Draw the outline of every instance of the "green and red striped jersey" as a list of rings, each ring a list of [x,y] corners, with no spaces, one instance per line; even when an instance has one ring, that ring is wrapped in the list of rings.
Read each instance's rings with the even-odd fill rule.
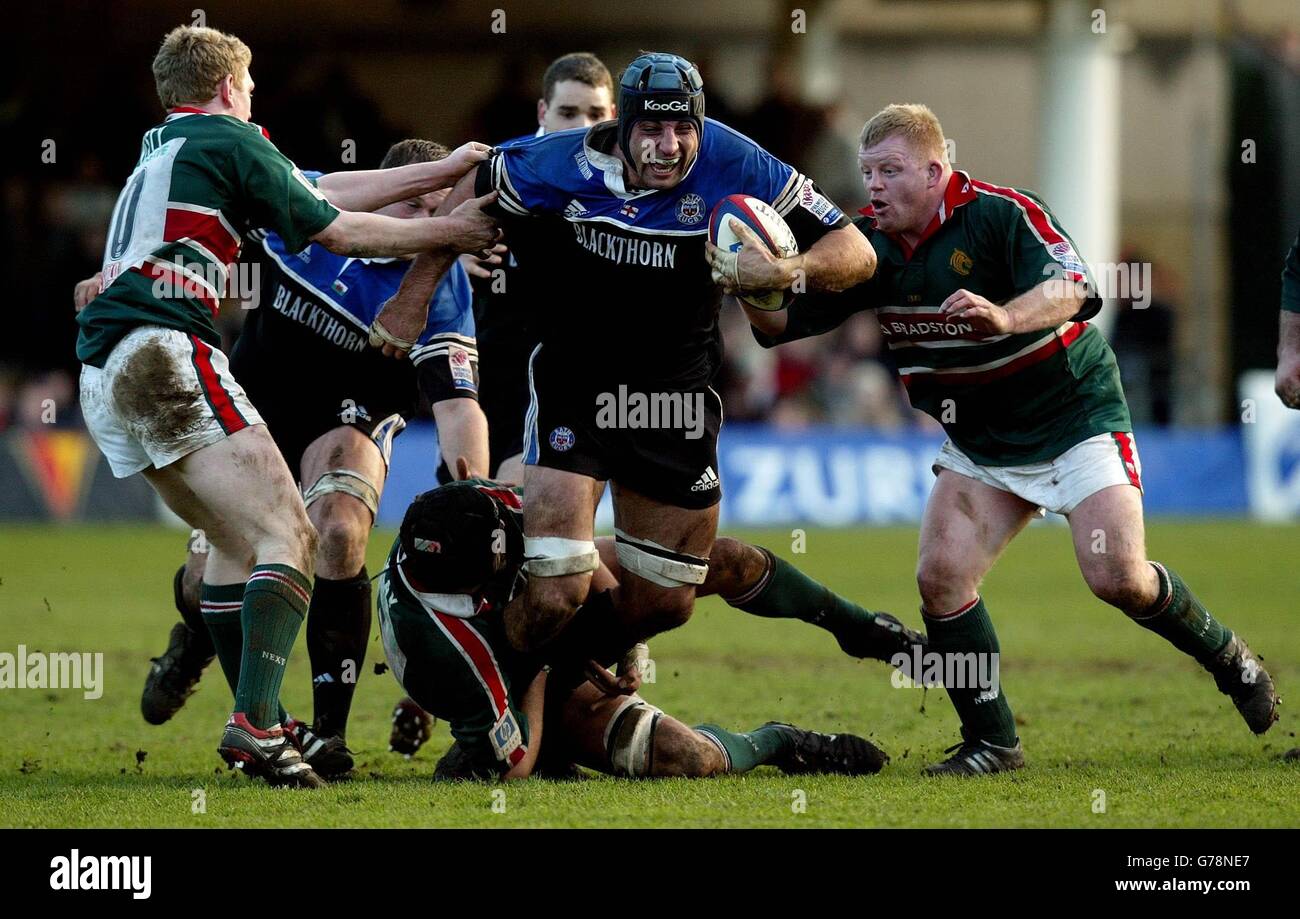
[[[291,251],[298,251],[339,214],[292,162],[277,150],[261,127],[232,117],[185,107],[172,110],[164,122],[144,134],[140,158],[114,207],[105,248],[100,294],[79,314],[78,359],[101,368],[116,343],[134,328],[144,325],[162,326],[193,334],[219,348],[221,342],[214,321],[247,230],[265,227],[279,233]]]
[[[940,208],[915,247],[874,227],[869,207],[854,221],[878,253],[878,267],[873,279],[840,294],[805,294],[790,304],[787,329],[775,340],[755,330],[759,342],[767,346],[829,331],[857,311],[874,309],[892,360],[914,406],[939,420],[954,443],[975,462],[991,466],[1021,465],[1051,459],[1088,437],[1106,432],[1131,432],[1131,422],[1113,352],[1097,330],[1081,319],[1094,314],[1101,302],[1094,297],[1078,317],[1055,328],[1020,334],[988,335],[940,313],[940,305],[957,290],[965,289],[1002,304],[1051,279],[1078,282],[1093,280],[1071,241],[1042,202],[1026,191],[973,180],[964,172],[954,172]]]

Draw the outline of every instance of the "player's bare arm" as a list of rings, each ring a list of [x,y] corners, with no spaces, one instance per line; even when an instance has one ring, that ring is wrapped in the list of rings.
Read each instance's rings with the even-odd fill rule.
[[[400,358],[409,351],[426,323],[429,303],[436,285],[448,269],[453,259],[453,252],[422,252],[412,263],[397,292],[385,305],[371,326],[371,343],[387,356]],[[457,183],[435,212],[435,219],[453,219],[461,215],[477,223],[486,219],[491,225],[494,236],[477,250],[455,250],[481,256],[491,257],[501,234],[492,218],[482,212],[482,208],[496,199],[495,191],[476,199],[473,194],[476,170],[470,170]]]
[[[1300,409],[1300,313],[1284,310],[1280,311],[1279,330],[1278,363],[1275,378],[1275,389],[1282,402],[1290,408]]]
[[[742,240],[742,246],[733,261],[711,242],[706,243],[706,257],[727,293],[789,289],[801,278],[809,289],[838,292],[868,280],[875,272],[876,255],[869,241],[856,227],[850,226],[830,231],[806,251],[786,258],[776,258],[750,229],[733,219],[730,226]]]
[[[536,764],[541,748],[545,702],[545,692],[547,673],[543,671],[537,675],[529,686],[522,701],[522,708],[528,719],[530,730],[530,740],[527,751],[522,759],[503,775],[504,780],[526,779],[530,776]]]
[[[1055,328],[1079,313],[1086,303],[1088,297],[1073,285],[1056,280],[1048,280],[1000,306],[979,295],[964,289],[957,290],[941,304],[942,311],[953,319],[961,319],[973,324],[976,329],[991,334],[1015,334]]]
[[[450,398],[434,403],[432,409],[437,428],[440,451],[444,457],[456,457],[466,463],[466,470],[457,478],[483,477],[489,467],[487,419],[477,401],[469,398]]]
[[[410,255],[433,250],[449,250],[454,253],[487,253],[497,242],[501,233],[492,219],[482,212],[482,208],[495,200],[496,193],[492,192],[443,217],[420,218],[407,220],[375,214],[343,211],[312,239],[339,255],[381,257]]]
[[[491,147],[477,142],[468,142],[441,160],[417,163],[385,169],[334,172],[320,176],[316,186],[336,208],[351,211],[372,211],[394,202],[451,187],[487,157]]]
[[[454,254],[447,252],[421,253],[412,263],[397,291],[385,304],[370,326],[370,344],[379,348],[385,356],[399,359],[405,356],[414,345],[427,320],[430,299],[438,283],[455,259]]]

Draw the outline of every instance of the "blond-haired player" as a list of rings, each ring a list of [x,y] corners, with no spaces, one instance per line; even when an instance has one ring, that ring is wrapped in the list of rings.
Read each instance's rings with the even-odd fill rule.
[[[290,473],[260,418],[231,374],[213,321],[246,230],[262,227],[275,231],[293,252],[313,241],[350,256],[397,256],[432,250],[451,253],[489,251],[499,234],[479,210],[488,197],[446,217],[407,220],[339,209],[275,148],[264,131],[250,122],[252,101],[251,50],[238,38],[212,29],[186,26],[168,32],[153,62],[156,90],[168,116],[144,134],[139,161],[118,199],[109,226],[99,293],[79,314],[78,358],[82,361],[81,402],[88,428],[119,478],[142,472],[170,508],[205,536],[211,547],[203,585],[204,600],[241,613],[241,665],[235,704],[218,749],[224,760],[273,783],[315,787],[320,781],[278,724],[278,698],[284,667],[309,602],[316,537]],[[443,161],[343,178],[335,189],[339,206],[369,210],[393,201],[447,187],[486,156],[484,145],[467,145]]]

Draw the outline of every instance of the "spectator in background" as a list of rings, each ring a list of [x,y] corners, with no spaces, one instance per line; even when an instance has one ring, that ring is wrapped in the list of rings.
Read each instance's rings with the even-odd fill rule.
[[[914,413],[907,401],[905,392],[884,358],[879,324],[873,316],[861,313],[850,318],[831,335],[830,350],[821,364],[822,370],[814,385],[827,422],[834,425],[895,429],[904,425]]]
[[[324,168],[333,168],[328,164],[338,164],[345,169],[356,168],[356,162],[377,161],[392,144],[414,133],[409,127],[392,124],[383,114],[383,107],[366,94],[344,64],[333,63],[294,82],[293,91],[272,96],[269,104],[260,105],[266,111],[264,124],[268,126],[277,146],[293,152],[296,159],[319,164]],[[350,162],[342,159],[345,141],[355,142],[354,157]],[[270,85],[281,79],[274,70],[265,81]],[[309,107],[311,117],[303,117],[303,106]]]
[[[470,136],[486,138],[494,143],[535,131],[538,127],[536,86],[541,85],[540,75],[547,64],[538,65],[532,56],[509,55],[504,59],[497,87],[479,106],[471,126]]]
[[[809,148],[826,127],[826,113],[823,109],[804,102],[799,91],[797,76],[793,62],[787,59],[780,59],[772,67],[768,93],[743,123],[747,133],[779,159],[788,163],[801,163],[806,161]]]
[[[1123,380],[1132,418],[1135,424],[1169,425],[1173,418],[1172,404],[1174,353],[1174,308],[1165,297],[1176,289],[1176,283],[1168,272],[1152,263],[1150,290],[1144,292],[1129,284],[1129,289],[1117,292],[1127,295],[1116,298],[1117,312],[1112,344]],[[1121,256],[1121,263],[1135,266],[1149,264],[1140,252],[1130,251]],[[1151,298],[1144,306],[1140,301],[1144,294]]]

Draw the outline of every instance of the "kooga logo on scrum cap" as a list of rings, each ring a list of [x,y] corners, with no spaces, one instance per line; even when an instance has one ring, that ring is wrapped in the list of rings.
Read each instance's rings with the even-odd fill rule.
[[[652,100],[646,102],[644,108],[647,111],[689,112],[689,105],[686,101],[679,100],[667,102],[656,102]]]

